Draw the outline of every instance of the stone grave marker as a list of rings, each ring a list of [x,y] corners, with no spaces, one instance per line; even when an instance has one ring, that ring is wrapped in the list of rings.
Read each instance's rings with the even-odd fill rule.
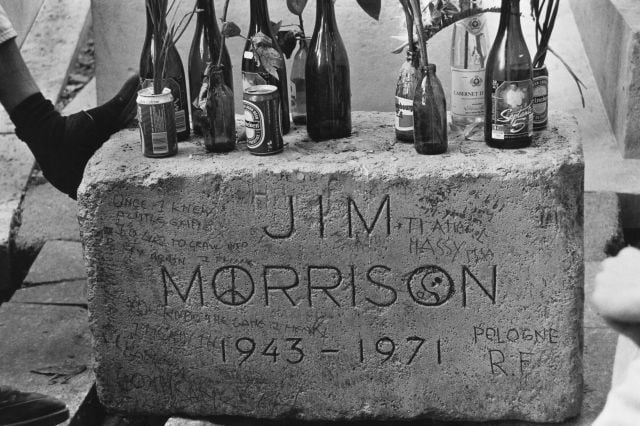
[[[447,156],[418,156],[411,145],[394,143],[391,113],[354,113],[354,135],[347,139],[314,144],[300,128],[285,138],[285,153],[270,157],[250,156],[244,147],[230,154],[208,155],[199,143],[181,143],[178,156],[157,161],[141,156],[137,131],[124,131],[104,147],[89,164],[79,196],[81,226],[89,270],[90,326],[96,342],[98,393],[105,406],[124,411],[198,416],[238,415],[262,418],[335,419],[409,419],[423,417],[446,419],[559,421],[579,413],[582,389],[583,233],[583,158],[573,118],[552,114],[551,130],[538,136],[533,147],[512,151],[493,150],[480,142],[452,140]]]

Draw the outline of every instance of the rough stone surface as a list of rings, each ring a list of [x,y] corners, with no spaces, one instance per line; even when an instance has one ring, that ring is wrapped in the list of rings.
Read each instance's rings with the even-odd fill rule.
[[[640,6],[635,0],[594,0],[590,1],[572,0],[574,15],[580,29],[582,37],[610,122],[624,157],[631,158],[640,158]]]
[[[42,248],[23,283],[25,285],[36,285],[48,283],[81,280],[86,278],[86,269],[83,256],[82,245],[80,242],[68,241],[48,241]]]
[[[615,254],[624,246],[622,227],[620,221],[620,205],[617,194],[609,192],[586,192],[584,197],[585,211],[584,209],[585,223],[585,260],[590,261],[597,261],[604,260],[608,255]]]
[[[79,213],[89,270],[90,325],[96,341],[98,394],[105,406],[132,412],[197,416],[231,414],[263,418],[345,419],[376,418],[522,419],[536,421],[559,421],[579,413],[582,391],[583,227],[583,162],[574,119],[553,113],[553,127],[530,148],[512,151],[493,150],[480,143],[452,141],[447,156],[417,156],[411,145],[393,144],[393,114],[354,113],[354,137],[325,143],[311,143],[299,129],[286,138],[285,153],[271,157],[250,156],[244,149],[225,155],[206,155],[202,146],[184,142],[177,157],[155,161],[141,157],[137,131],[122,132],[92,159],[80,189]]]
[[[94,362],[87,322],[87,314],[85,309],[74,307],[68,307],[5,303],[0,308],[0,351],[2,358],[0,365],[0,383],[26,391],[38,392],[57,397],[67,403],[71,413],[75,413],[94,383]]]

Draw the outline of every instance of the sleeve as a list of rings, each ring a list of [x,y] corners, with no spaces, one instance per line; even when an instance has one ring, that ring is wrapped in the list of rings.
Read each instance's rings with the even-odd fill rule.
[[[9,19],[7,14],[0,4],[0,44],[1,44],[14,38],[18,36],[12,25]]]

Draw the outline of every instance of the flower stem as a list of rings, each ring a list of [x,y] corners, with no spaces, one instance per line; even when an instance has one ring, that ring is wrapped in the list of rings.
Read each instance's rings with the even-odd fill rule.
[[[222,65],[223,54],[225,46],[226,41],[226,37],[223,33],[221,43],[220,50],[217,61],[216,66],[217,69],[220,69]],[[226,0],[225,5],[223,11],[223,16],[222,18],[223,26],[225,22],[226,23],[228,11],[230,0]]]
[[[420,0],[411,0],[411,7],[413,11],[413,20],[415,25],[418,32],[418,37],[421,54],[420,58],[421,66],[426,69],[429,64],[428,59],[428,54],[427,49],[426,42],[424,38],[424,28],[422,20],[422,13],[420,4]]]

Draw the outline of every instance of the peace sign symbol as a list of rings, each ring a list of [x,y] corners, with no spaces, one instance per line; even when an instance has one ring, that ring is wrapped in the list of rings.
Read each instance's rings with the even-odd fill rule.
[[[244,268],[237,266],[226,266],[217,270],[212,281],[212,285],[215,297],[221,302],[226,305],[233,306],[239,306],[248,302],[253,296],[255,289],[255,285],[250,273]]]

